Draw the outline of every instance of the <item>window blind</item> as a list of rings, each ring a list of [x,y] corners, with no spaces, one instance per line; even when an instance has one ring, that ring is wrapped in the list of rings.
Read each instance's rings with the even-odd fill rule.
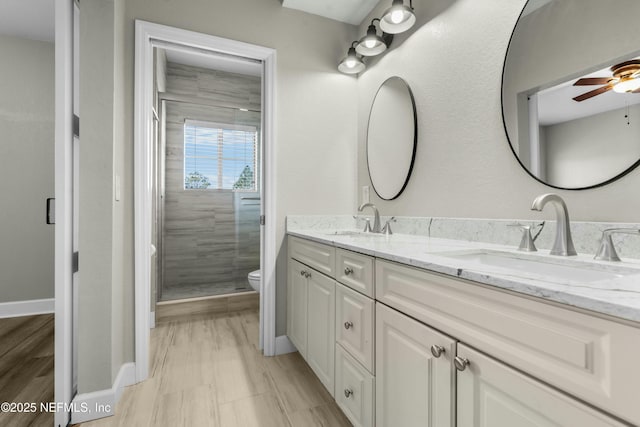
[[[221,124],[190,120],[185,120],[184,129],[184,175],[185,189],[220,189],[240,191],[256,191],[257,139],[257,131],[255,127],[226,124]]]

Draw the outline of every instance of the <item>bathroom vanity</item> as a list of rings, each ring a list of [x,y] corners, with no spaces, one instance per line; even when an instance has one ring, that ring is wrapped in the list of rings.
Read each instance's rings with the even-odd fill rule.
[[[400,234],[388,236],[360,232],[316,230],[289,230],[288,310],[287,335],[354,426],[482,426],[493,427],[536,426],[623,426],[640,425],[640,363],[640,294],[631,290],[640,286],[640,265],[591,262],[584,257],[563,260],[543,254],[525,255],[505,246]]]

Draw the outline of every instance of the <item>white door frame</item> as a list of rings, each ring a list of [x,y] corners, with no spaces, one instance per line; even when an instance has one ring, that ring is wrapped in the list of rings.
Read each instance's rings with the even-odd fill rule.
[[[261,328],[265,355],[275,355],[275,301],[276,293],[275,272],[277,249],[276,243],[275,140],[275,94],[276,52],[272,49],[209,35],[143,21],[136,19],[135,50],[135,104],[134,127],[134,181],[135,295],[135,350],[136,380],[140,382],[147,378],[149,372],[150,298],[151,221],[152,179],[151,172],[152,150],[153,50],[154,42],[167,42],[192,48],[235,55],[262,61],[264,66],[263,79],[263,99],[264,121],[263,125],[264,181],[263,202],[266,222],[264,227],[261,294]]]
[[[54,398],[55,402],[69,404],[73,398],[72,369],[72,285],[73,199],[73,154],[72,150],[73,132],[72,124],[73,118],[73,0],[55,1],[55,157],[55,262],[55,303]],[[55,413],[55,426],[66,426],[71,418],[69,412],[61,410]]]

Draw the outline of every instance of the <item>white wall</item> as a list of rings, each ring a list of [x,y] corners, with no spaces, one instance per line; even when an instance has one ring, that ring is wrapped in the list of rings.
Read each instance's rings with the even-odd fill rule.
[[[0,170],[0,275],[0,303],[37,299],[54,298],[54,226],[45,224],[46,199],[54,195],[54,44],[0,35]]]
[[[626,170],[640,159],[640,106],[636,105],[631,107],[606,112],[592,116],[544,127],[545,138],[547,177],[549,183],[562,187],[581,187],[598,184],[618,175]]]
[[[376,89],[388,76],[397,75],[406,79],[412,88],[417,105],[419,139],[413,175],[404,193],[396,200],[387,202],[372,198],[383,214],[483,218],[553,218],[553,211],[541,213],[530,211],[531,202],[539,194],[552,191],[557,192],[567,201],[572,219],[588,221],[637,221],[640,208],[640,198],[634,197],[640,184],[640,170],[635,171],[606,187],[583,191],[556,191],[536,181],[521,168],[511,152],[502,123],[501,104],[501,82],[503,61],[511,33],[525,1],[474,0],[436,1],[417,0],[413,3],[419,13],[427,13],[431,19],[400,43],[394,41],[393,48],[364,72],[358,80],[359,127],[358,132],[358,185],[370,185],[364,152],[367,116]],[[575,50],[585,55],[592,55],[594,50],[583,47]],[[388,2],[382,0],[376,11],[378,16]],[[615,14],[623,14],[616,8]]]

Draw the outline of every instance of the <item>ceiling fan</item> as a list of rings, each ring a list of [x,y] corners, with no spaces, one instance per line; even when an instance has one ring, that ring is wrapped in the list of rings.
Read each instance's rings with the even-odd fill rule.
[[[614,65],[610,68],[613,74],[613,77],[604,77],[582,78],[575,82],[573,86],[579,86],[602,85],[601,87],[573,98],[575,101],[580,102],[611,90],[621,93],[640,93],[640,59],[636,59],[627,61]]]

